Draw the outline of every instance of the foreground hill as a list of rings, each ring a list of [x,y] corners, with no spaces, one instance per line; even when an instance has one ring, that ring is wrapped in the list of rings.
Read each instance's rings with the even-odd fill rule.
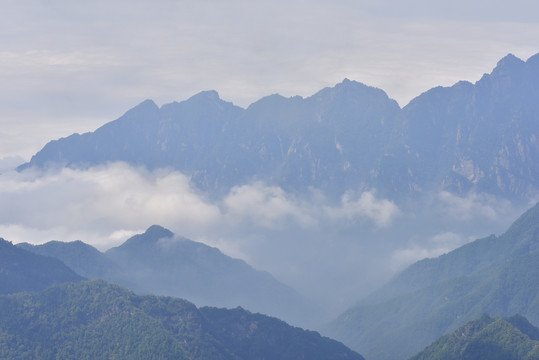
[[[509,318],[495,318],[485,315],[480,318],[470,322],[459,328],[452,333],[444,336],[436,341],[419,354],[409,360],[530,360],[539,359],[539,329],[531,325],[526,318],[516,315]]]
[[[371,359],[404,359],[416,353],[440,336],[486,313],[498,316],[509,316],[516,313],[522,314],[534,324],[539,324],[539,237],[539,204],[524,213],[501,237],[492,236],[475,241],[435,259],[425,259],[412,265],[379,290],[347,311],[331,324],[329,334],[356,349],[361,348],[364,355]]]
[[[35,254],[31,252],[15,247],[12,243],[0,238],[0,294],[5,294],[26,291],[34,291],[41,290],[54,284],[79,281],[84,279],[66,266],[59,260],[52,258]]]
[[[177,237],[170,231],[160,226],[151,226],[145,233],[134,236],[121,245],[102,253],[89,245],[79,242],[65,243],[54,241],[42,245],[18,244],[23,248],[36,253],[57,258],[80,274],[90,278],[101,278],[124,286],[137,293],[165,295],[185,298],[197,304],[224,307],[234,307],[241,306],[253,311],[260,312],[281,318],[293,323],[312,326],[313,314],[317,309],[292,289],[281,283],[267,273],[255,270],[244,261],[228,257],[215,248],[185,238]]]
[[[214,194],[225,194],[231,187],[255,180],[278,185],[287,190],[307,191],[312,187],[339,198],[347,190],[375,188],[383,195],[394,197],[444,189],[461,195],[471,190],[526,199],[539,191],[539,53],[525,62],[511,55],[502,58],[491,74],[485,74],[477,83],[461,82],[449,88],[436,87],[417,97],[402,109],[382,91],[347,79],[332,88],[326,88],[308,98],[273,95],[264,98],[244,109],[224,101],[213,91],[200,93],[185,101],[158,106],[148,99],[119,118],[90,133],[78,134],[50,142],[26,164],[18,168],[59,166],[84,167],[118,161],[149,168],[170,167],[187,174],[198,187]]]
[[[0,296],[0,357],[6,359],[107,359],[111,358],[132,359],[182,359],[203,360],[297,359],[358,360],[363,358],[336,341],[322,337],[317,333],[294,328],[277,319],[250,313],[239,308],[232,310],[206,308],[198,309],[187,301],[168,297],[138,296],[124,289],[99,280],[90,281],[54,286],[37,293],[26,293]]]

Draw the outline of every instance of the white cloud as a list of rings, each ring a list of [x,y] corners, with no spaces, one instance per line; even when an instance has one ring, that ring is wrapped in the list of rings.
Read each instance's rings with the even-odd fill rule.
[[[490,220],[494,220],[502,218],[510,212],[514,211],[509,200],[496,197],[494,195],[471,193],[464,196],[459,196],[446,191],[441,191],[437,197],[441,211],[447,216],[460,221],[473,220],[478,218],[482,218]]]
[[[58,238],[83,232],[90,233],[90,239],[83,239],[105,247],[110,241],[114,244],[135,230],[154,224],[173,224],[177,227],[185,228],[186,232],[206,226],[219,220],[220,212],[218,207],[209,203],[190,186],[188,178],[177,172],[162,170],[152,173],[133,168],[123,163],[117,163],[104,167],[97,167],[86,170],[63,169],[46,173],[32,171],[12,172],[0,176],[0,203],[1,225],[8,229],[16,229],[10,232],[14,237],[25,232],[20,230],[25,227],[52,236],[53,229],[62,229],[54,238],[67,241],[75,240],[71,238]],[[12,238],[14,242],[27,241],[23,238]]]
[[[20,157],[14,156],[7,156],[9,157],[0,158],[0,174],[13,170],[18,166],[24,163],[24,159]]]
[[[163,169],[150,172],[121,162],[84,170],[66,169],[45,172],[30,170],[0,174],[0,236],[15,243],[23,242],[40,243],[52,240],[68,241],[81,240],[103,250],[118,245],[134,234],[141,233],[150,225],[159,224],[179,235],[217,247],[226,254],[244,259],[253,266],[270,272],[286,282],[329,303],[338,298],[354,300],[405,266],[421,258],[437,256],[478,237],[492,233],[495,226],[503,229],[517,216],[502,209],[504,202],[488,196],[474,195],[459,197],[443,193],[435,196],[435,201],[415,204],[413,215],[403,204],[401,209],[393,202],[378,196],[374,191],[348,192],[338,203],[332,203],[319,192],[298,196],[289,193],[278,187],[257,182],[236,187],[221,199],[210,199],[191,186],[188,177],[176,171]],[[358,278],[355,274],[366,274],[370,276]]]
[[[234,187],[223,199],[210,201],[205,195],[190,185],[188,177],[177,171],[162,169],[150,172],[141,168],[135,168],[121,162],[83,170],[66,168],[46,171],[38,170],[13,171],[0,175],[0,225],[13,242],[58,240],[71,241],[77,236],[88,236],[80,239],[101,247],[115,245],[152,224],[159,224],[169,228],[181,235],[208,239],[214,236],[221,240],[248,229],[251,234],[267,231],[283,231],[288,228],[303,229],[313,229],[321,225],[337,227],[344,222],[351,223],[369,221],[380,227],[387,227],[399,213],[398,207],[389,200],[378,198],[371,191],[358,194],[347,193],[338,205],[329,205],[318,192],[309,197],[298,198],[276,186],[267,186],[260,182]],[[230,244],[231,250],[239,246]],[[24,238],[27,233],[32,239]]]
[[[258,181],[256,183],[232,188],[229,194],[225,197],[223,202],[228,220],[236,223],[240,223],[247,220],[251,223],[266,228],[281,228],[288,222],[292,221],[304,226],[314,225],[315,221],[311,215],[309,206],[301,203],[288,194],[281,188],[274,186],[266,186]]]
[[[326,211],[329,216],[334,219],[359,220],[363,218],[366,218],[372,221],[378,226],[384,227],[389,225],[390,223],[400,212],[396,204],[389,200],[385,199],[378,199],[373,191],[365,191],[358,195],[351,192],[347,192],[342,196],[340,207],[326,207]]]
[[[391,266],[394,271],[398,271],[415,262],[427,258],[434,258],[447,253],[463,245],[468,242],[474,239],[470,237],[466,238],[459,234],[452,232],[444,232],[433,236],[420,243],[418,242],[413,243],[408,247],[394,251],[391,257]]]

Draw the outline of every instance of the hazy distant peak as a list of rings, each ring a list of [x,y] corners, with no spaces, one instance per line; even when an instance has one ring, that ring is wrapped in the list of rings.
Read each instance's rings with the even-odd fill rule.
[[[472,88],[473,86],[473,85],[470,81],[462,80],[460,81],[458,81],[454,86],[454,87],[459,88]]]
[[[509,64],[513,63],[517,64],[518,63],[524,63],[524,61],[514,55],[515,54],[510,53],[498,61],[498,66],[501,65]]]
[[[526,62],[529,65],[539,65],[539,53],[537,53],[529,58]]]
[[[167,237],[168,238],[173,237],[174,235],[171,231],[159,225],[152,225],[147,229],[143,235],[143,236],[148,237],[152,239],[158,240],[158,239]]]
[[[336,84],[334,88],[337,89],[341,89],[362,90],[370,90],[380,92],[385,94],[386,93],[382,90],[378,88],[371,86],[365,84],[354,80],[351,80],[347,78],[346,78],[340,83]]]
[[[501,73],[511,72],[520,67],[523,67],[525,64],[525,62],[512,54],[508,54],[498,62],[495,68],[492,73],[493,75]]]
[[[357,81],[348,79],[349,78],[344,78],[342,82],[335,85],[337,86],[334,87],[353,88],[361,88],[359,87],[367,88],[371,88],[375,89],[375,88],[362,83]]]
[[[151,115],[159,113],[159,108],[152,99],[147,99],[136,106],[127,111],[124,115],[115,121],[106,124],[101,128],[106,128],[108,124],[111,124],[119,121],[121,124],[125,121],[130,121],[134,118],[146,118],[151,119],[156,117]]]
[[[158,110],[158,107],[153,100],[149,99],[146,99],[138,105],[131,109],[131,110],[135,110],[135,109],[139,111],[148,109],[149,110]]]
[[[214,90],[210,90],[206,91],[203,91],[196,94],[190,97],[187,101],[201,101],[199,100],[206,101],[222,101],[219,96],[218,92]]]
[[[257,104],[258,103],[262,103],[280,101],[284,101],[288,99],[286,97],[282,95],[277,93],[274,93],[263,97],[251,105]]]
[[[171,231],[162,227],[158,225],[152,225],[142,234],[135,235],[124,242],[124,243],[117,247],[109,249],[107,252],[109,254],[124,250],[137,252],[145,249],[149,249],[153,247],[160,239],[173,237],[174,235]]]
[[[398,106],[397,102],[389,98],[389,97],[385,91],[381,89],[367,85],[363,83],[345,78],[342,82],[337,84],[333,87],[327,87],[321,90],[312,96],[313,99],[331,99],[362,98],[369,98],[372,100],[392,100]]]

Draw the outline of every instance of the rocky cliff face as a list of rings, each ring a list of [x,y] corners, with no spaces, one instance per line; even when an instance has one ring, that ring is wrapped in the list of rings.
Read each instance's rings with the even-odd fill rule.
[[[190,175],[197,187],[220,195],[234,186],[255,180],[278,185],[288,190],[303,191],[311,186],[337,197],[351,189],[373,188],[390,197],[444,190],[460,194],[473,190],[525,199],[539,190],[539,54],[525,62],[509,54],[500,61],[491,74],[485,74],[477,83],[460,82],[449,88],[434,88],[419,96],[402,109],[382,91],[347,79],[332,88],[326,88],[308,98],[271,95],[243,109],[221,100],[215,91],[203,92],[183,102],[168,104],[159,108],[149,100],[130,110],[125,115],[93,132],[50,142],[24,166],[88,166],[113,161],[123,161],[148,168],[171,167]]]

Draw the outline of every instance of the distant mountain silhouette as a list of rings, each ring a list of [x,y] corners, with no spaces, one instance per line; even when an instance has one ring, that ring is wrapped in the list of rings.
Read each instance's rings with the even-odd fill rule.
[[[539,145],[537,141],[539,127],[539,53],[525,62],[510,54],[498,62],[491,74],[486,74],[476,83],[460,82],[449,88],[438,87],[428,91],[410,102],[403,110],[405,134],[392,156],[387,165],[382,166],[379,177],[396,184],[413,184],[415,188],[428,189],[434,186],[456,193],[464,193],[470,190],[481,191],[508,197],[525,197],[537,191],[539,182]],[[399,163],[407,165],[399,167]]]
[[[422,260],[410,266],[381,288],[344,313],[330,325],[328,334],[359,350],[370,359],[404,359],[416,353],[440,336],[486,313],[498,316],[510,316],[516,313],[521,314],[535,324],[539,324],[539,241],[539,204],[524,213],[501,237],[491,236],[472,242],[438,258]]]
[[[247,309],[279,317],[295,323],[308,324],[312,319],[313,311],[321,311],[292,289],[281,283],[267,273],[255,270],[244,261],[228,257],[215,248],[184,238],[177,237],[170,231],[160,226],[153,225],[143,234],[135,235],[119,246],[102,253],[90,246],[79,241],[70,243],[52,242],[41,245],[18,244],[23,248],[36,253],[58,258],[77,272],[89,278],[101,278],[121,285],[141,294],[150,294],[165,295],[185,298],[199,305],[207,305],[223,307],[234,307],[241,306]]]
[[[84,279],[62,263],[56,259],[44,256],[38,255],[15,246],[12,243],[0,238],[0,294],[6,294],[27,291],[38,291],[54,284],[69,282],[76,282]]]
[[[385,196],[394,197],[444,189],[459,194],[474,190],[515,198],[524,198],[539,191],[539,53],[525,62],[512,55],[504,57],[492,72],[483,76],[477,83],[460,82],[449,88],[434,88],[419,96],[402,109],[381,90],[346,79],[332,88],[326,88],[308,98],[273,95],[264,98],[243,109],[220,99],[215,91],[202,92],[183,102],[164,105],[159,109],[150,99],[130,110],[126,114],[91,133],[77,134],[50,142],[27,163],[18,168],[58,166],[84,167],[118,161],[149,168],[170,167],[187,174],[198,187],[217,195],[226,193],[231,187],[255,180],[278,185],[289,191],[306,191],[311,186],[338,198],[347,190],[375,188]]]

